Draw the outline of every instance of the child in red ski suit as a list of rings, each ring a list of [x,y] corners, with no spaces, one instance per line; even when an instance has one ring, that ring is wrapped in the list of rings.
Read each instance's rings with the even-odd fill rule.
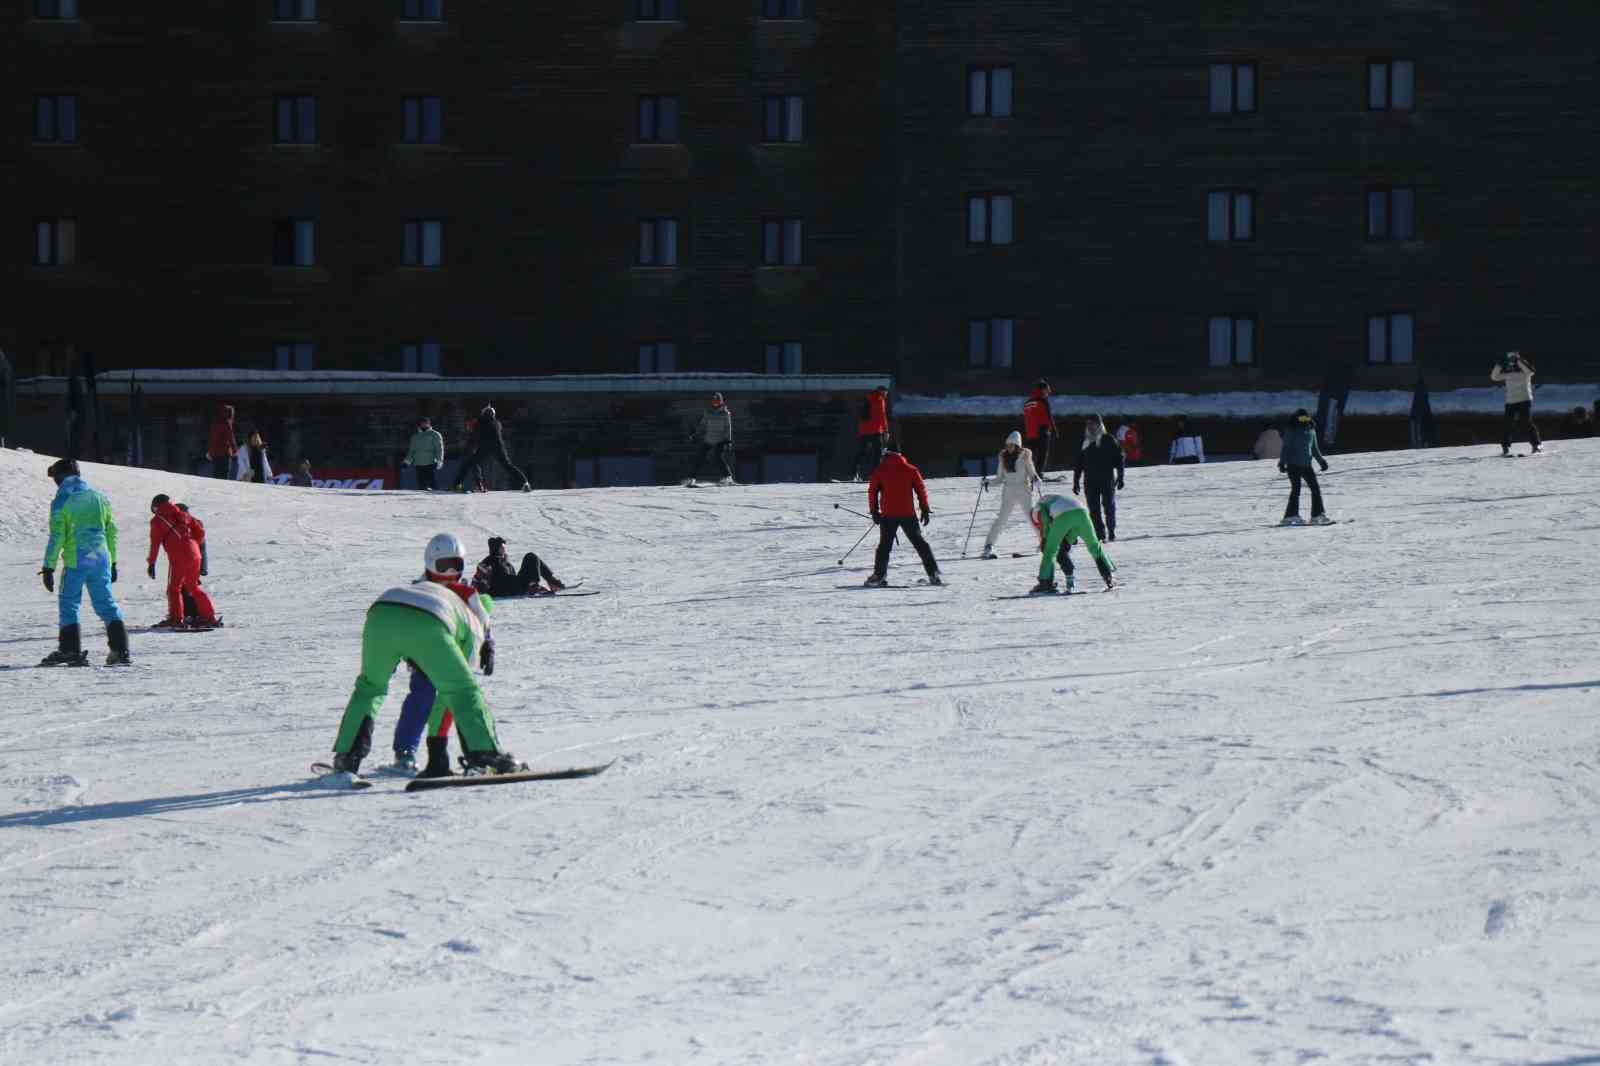
[[[147,562],[147,573],[153,580],[156,576],[156,562],[161,548],[165,547],[169,563],[169,577],[167,590],[168,616],[159,626],[181,628],[184,624],[184,595],[193,599],[201,625],[213,626],[219,623],[212,601],[199,584],[201,561],[200,541],[204,538],[203,526],[196,530],[196,524],[163,493],[152,499],[150,534],[151,544]]]

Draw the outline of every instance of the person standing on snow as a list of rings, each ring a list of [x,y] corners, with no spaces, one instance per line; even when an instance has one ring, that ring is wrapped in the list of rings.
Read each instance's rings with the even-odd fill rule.
[[[558,592],[567,586],[558,580],[545,562],[534,552],[525,553],[520,569],[513,567],[510,561],[505,539],[491,536],[488,541],[489,555],[480,561],[473,575],[472,584],[477,590],[497,597],[518,597]],[[549,585],[548,591],[540,586],[541,579]]]
[[[858,449],[852,466],[852,480],[859,482],[864,479],[863,470],[871,471],[882,458],[883,444],[889,432],[888,387],[880,384],[863,401],[862,415],[858,423]],[[871,459],[870,466],[862,465],[870,453]]]
[[[725,403],[721,392],[712,393],[709,408],[702,413],[690,437],[690,442],[698,442],[699,446],[690,477],[684,484],[691,486],[697,483],[697,478],[708,456],[714,454],[724,473],[718,484],[725,485],[735,485],[731,454],[733,446],[733,430],[731,410]]]
[[[230,405],[222,405],[217,416],[209,428],[206,458],[212,465],[212,477],[219,479],[228,479],[231,475],[235,457],[238,451],[234,426],[234,408]]]
[[[523,471],[512,462],[504,443],[502,425],[492,405],[486,405],[479,413],[477,424],[478,439],[476,448],[472,454],[462,465],[455,487],[456,492],[465,492],[464,485],[470,471],[480,471],[485,460],[492,458],[498,461],[511,476],[514,484],[519,483],[523,492],[532,492],[531,484]],[[481,484],[481,471],[478,475]]]
[[[938,565],[917,524],[917,508],[920,507],[921,526],[927,526],[931,520],[931,511],[924,481],[918,469],[903,457],[894,443],[889,441],[883,457],[868,483],[869,509],[871,520],[880,527],[880,535],[873,570],[863,584],[879,588],[887,584],[887,567],[898,531],[904,532],[920,557],[930,585],[943,584]]]
[[[1074,584],[1073,567],[1070,557],[1070,547],[1081,539],[1094,560],[1108,590],[1114,586],[1113,573],[1115,566],[1105,553],[1095,533],[1084,505],[1075,498],[1053,494],[1041,497],[1032,508],[1031,517],[1039,536],[1042,553],[1038,582],[1030,593],[1053,593],[1057,591],[1054,579],[1054,565],[1059,561],[1066,576],[1066,592],[1072,592]]]
[[[1128,465],[1139,466],[1142,462],[1142,453],[1139,435],[1135,424],[1131,421],[1120,424],[1115,433],[1118,442],[1122,449]]]
[[[1048,400],[1053,391],[1047,381],[1040,379],[1031,391],[1023,406],[1024,430],[1027,445],[1033,456],[1036,468],[1042,474],[1047,471],[1052,445],[1058,433]]]
[[[268,484],[274,476],[268,454],[268,449],[259,431],[252,431],[248,437],[247,446],[239,451],[236,457],[236,479],[241,481]]]
[[[131,664],[124,618],[112,595],[111,585],[117,580],[117,527],[106,497],[82,481],[76,460],[60,459],[47,472],[59,488],[50,506],[49,536],[40,573],[46,591],[55,592],[54,565],[59,556],[65,567],[58,596],[59,633],[58,650],[43,658],[41,666],[87,666],[87,654],[81,651],[79,616],[83,591],[87,587],[94,611],[105,624],[109,650],[107,666]]]
[[[1502,442],[1502,456],[1510,456],[1514,425],[1520,423],[1532,452],[1542,451],[1541,435],[1532,418],[1533,379],[1534,371],[1518,352],[1507,352],[1504,359],[1491,370],[1490,380],[1504,384],[1504,424]]]
[[[1094,415],[1086,421],[1084,443],[1074,470],[1073,492],[1080,493],[1080,486],[1086,486],[1088,507],[1096,535],[1102,540],[1114,541],[1116,526],[1116,491],[1125,488],[1125,460],[1121,447],[1107,431],[1100,417]]]
[[[185,624],[185,595],[193,600],[201,627],[213,627],[221,624],[210,598],[200,586],[201,550],[196,538],[204,540],[203,526],[199,527],[164,494],[158,494],[151,501],[150,548],[147,561],[147,573],[151,579],[156,579],[156,564],[161,548],[165,548],[169,565],[167,592],[168,614],[157,626],[163,628],[183,628]]]
[[[1189,430],[1186,416],[1179,415],[1176,420],[1173,439],[1169,448],[1169,464],[1174,465],[1197,464],[1205,462],[1202,436]]]
[[[1280,472],[1288,474],[1291,482],[1291,491],[1281,525],[1304,525],[1299,516],[1299,501],[1302,481],[1309,487],[1311,494],[1312,524],[1322,525],[1333,524],[1326,515],[1317,477],[1311,466],[1314,459],[1325,473],[1329,465],[1320,451],[1314,421],[1305,409],[1298,409],[1295,414],[1288,434],[1284,442],[1278,466]]]
[[[1007,437],[998,458],[995,479],[1001,483],[1002,489],[1000,508],[987,533],[981,557],[987,559],[997,558],[994,547],[1013,509],[1020,508],[1026,514],[1035,488],[1040,485],[1040,477],[1034,466],[1032,453],[1023,446],[1020,432],[1012,431]],[[984,490],[988,489],[989,479],[983,481]]]
[[[429,417],[421,417],[416,424],[416,429],[410,440],[408,450],[402,462],[403,467],[409,466],[415,468],[418,489],[431,492],[436,488],[436,476],[445,458],[445,445],[441,434],[433,428]]]
[[[526,768],[510,754],[499,749],[493,718],[472,673],[470,662],[475,655],[485,676],[494,673],[494,645],[489,627],[490,600],[461,582],[465,566],[465,551],[456,536],[442,532],[431,539],[424,551],[425,574],[415,583],[386,590],[369,608],[363,629],[361,670],[344,713],[334,745],[333,771],[347,783],[356,780],[360,763],[370,751],[374,721],[397,665],[404,661],[414,662],[436,690],[430,720],[438,722],[449,709],[460,732],[469,773],[513,773]]]
[[[205,529],[200,519],[192,514],[186,504],[181,502],[174,505],[189,519],[194,538],[200,549],[200,560],[199,577],[203,578],[208,575],[208,552]],[[183,593],[184,623],[189,626],[200,625],[200,612],[191,594]]]

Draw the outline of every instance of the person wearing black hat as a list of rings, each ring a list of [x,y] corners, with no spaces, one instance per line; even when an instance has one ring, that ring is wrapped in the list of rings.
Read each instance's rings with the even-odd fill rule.
[[[690,477],[683,482],[684,486],[693,487],[698,486],[698,475],[708,456],[714,455],[725,475],[717,483],[726,486],[735,484],[731,458],[733,443],[733,432],[731,410],[725,403],[721,392],[714,392],[707,410],[703,412],[689,441],[699,443],[699,448]]]
[[[478,564],[471,582],[477,590],[498,598],[548,594],[561,591],[567,586],[556,577],[545,562],[534,552],[525,553],[520,568],[514,568],[510,561],[505,539],[497,536],[488,539],[489,554]]]
[[[45,657],[41,666],[86,666],[88,654],[81,650],[79,615],[83,591],[87,588],[94,611],[105,624],[109,651],[107,666],[128,665],[131,661],[124,619],[110,588],[117,579],[117,527],[107,498],[83,481],[76,460],[60,459],[47,472],[59,488],[50,506],[49,536],[40,573],[46,591],[55,592],[54,568],[58,556],[65,566],[58,596],[59,628],[58,650]]]
[[[455,488],[459,492],[465,491],[464,484],[469,470],[478,469],[487,458],[494,458],[511,474],[514,483],[520,483],[523,492],[532,492],[531,485],[524,473],[510,459],[503,440],[502,426],[492,405],[487,405],[480,411],[477,423],[478,429],[478,443],[475,451],[461,466]]]

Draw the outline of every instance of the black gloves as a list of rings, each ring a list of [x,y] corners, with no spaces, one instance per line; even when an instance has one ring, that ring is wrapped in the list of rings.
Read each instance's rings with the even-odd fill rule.
[[[118,573],[117,564],[113,562],[111,565],[111,582],[114,583],[118,580]]]
[[[208,576],[208,568],[203,564],[199,572],[201,577]]]
[[[870,520],[876,525],[880,525],[882,520],[880,515],[876,510],[870,513]]]
[[[1285,474],[1287,473],[1287,467],[1285,463],[1280,461],[1278,465],[1278,469],[1280,473]]]
[[[485,639],[480,651],[480,668],[483,674],[490,675],[494,674],[495,656],[495,647],[493,639]]]
[[[931,521],[931,509],[925,506],[921,510],[921,523],[925,528]]]
[[[53,568],[44,568],[40,572],[44,586],[48,592],[55,592]]]
[[[1072,490],[1074,494],[1081,494],[1081,482],[1076,478],[1073,483],[1073,488]]]
[[[150,562],[147,568],[148,577],[152,580],[156,578],[156,563]]]
[[[1125,487],[1125,483],[1123,477],[1119,476],[1116,483],[1116,488],[1119,490],[1123,490]]]
[[[1328,462],[1324,459],[1320,459],[1319,461],[1321,472],[1327,472],[1329,468]]]

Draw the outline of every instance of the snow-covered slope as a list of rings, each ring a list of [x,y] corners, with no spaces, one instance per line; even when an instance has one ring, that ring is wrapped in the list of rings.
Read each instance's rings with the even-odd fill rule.
[[[1005,599],[1033,584],[1035,559],[958,560],[977,483],[934,481],[932,538],[951,587],[858,591],[870,544],[836,565],[864,525],[831,504],[862,505],[849,486],[605,490],[461,497],[271,489],[90,465],[125,525],[119,597],[134,623],[162,616],[162,587],[142,573],[148,497],[161,490],[188,502],[211,530],[211,591],[232,627],[207,635],[134,634],[135,668],[0,672],[7,726],[0,745],[0,1058],[4,1063],[1009,1063],[1582,1062],[1600,1054],[1599,924],[1600,442],[1558,442],[1548,457],[1503,461],[1492,448],[1335,457],[1326,485],[1337,527],[1277,530],[1285,483],[1264,463],[1131,470],[1114,554],[1125,588],[1067,599]],[[415,576],[426,537],[441,528],[538,549],[601,596],[500,605],[498,673],[485,684],[506,747],[541,767],[619,757],[600,779],[417,796],[390,782],[360,794],[308,787],[306,764],[327,754],[356,669],[361,617],[376,592]],[[55,605],[36,580],[50,489],[43,458],[0,451],[0,562],[7,619],[0,664],[31,665],[53,645]],[[402,676],[378,725],[380,754],[398,711]],[[102,658],[101,628],[86,608],[85,642]],[[1029,546],[1020,521],[1000,549]],[[916,576],[904,547],[896,574]]]

